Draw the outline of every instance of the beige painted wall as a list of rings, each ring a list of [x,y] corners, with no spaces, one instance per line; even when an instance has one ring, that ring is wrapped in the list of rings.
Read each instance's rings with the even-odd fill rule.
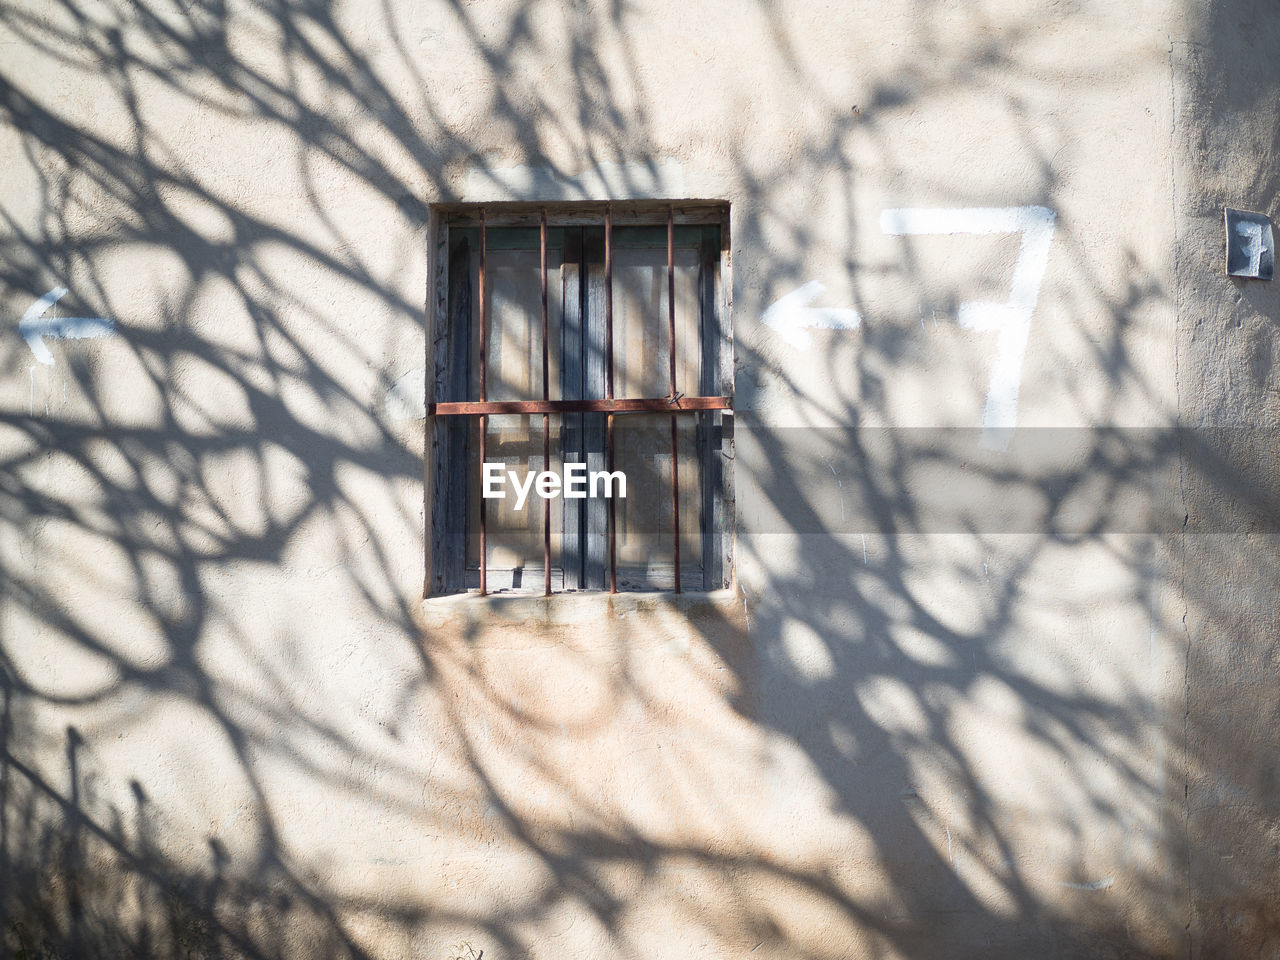
[[[98,956],[640,957],[1273,956],[1279,949],[1275,444],[1266,446],[1278,401],[1276,285],[1222,277],[1222,206],[1277,213],[1277,18],[1266,2],[700,3],[469,2],[142,4],[2,2],[0,349],[0,696],[0,936],[17,955]],[[736,586],[710,596],[423,597],[429,490],[422,402],[432,324],[434,202],[706,197],[731,203],[737,498]],[[109,336],[47,341],[47,365],[16,328],[38,296],[70,289],[45,315],[113,318]],[[772,303],[817,280],[816,306],[858,311],[857,329],[780,329],[762,322]],[[979,432],[995,365],[1017,427],[993,444]],[[959,317],[1015,318],[972,303],[1022,304],[1027,335],[961,327]]]

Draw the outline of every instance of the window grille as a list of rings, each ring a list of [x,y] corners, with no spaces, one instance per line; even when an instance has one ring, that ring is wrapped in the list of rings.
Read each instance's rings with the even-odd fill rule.
[[[729,466],[732,361],[724,274],[728,253],[727,209],[723,205],[581,204],[550,208],[504,205],[441,207],[441,277],[433,402],[428,403],[435,458],[431,592],[446,593],[477,586],[481,595],[491,592],[495,567],[504,571],[500,589],[530,590],[522,575],[533,563],[531,511],[540,510],[542,590],[619,589],[619,508],[627,512],[628,586],[683,590],[692,576],[698,589],[725,585],[732,547]],[[647,464],[668,486],[669,507],[633,506],[617,499],[576,501],[531,498],[517,519],[509,503],[481,497],[478,468],[495,453],[536,466],[535,420],[541,418],[541,469],[551,469],[554,440],[562,465],[572,457],[613,474],[622,461]],[[638,544],[647,544],[659,514],[667,532],[666,559],[641,563],[649,573],[635,574]],[[624,275],[624,341],[616,342],[615,277],[620,258]],[[517,559],[495,562],[495,504],[499,529]],[[666,455],[655,451],[653,420],[663,414],[668,421]],[[681,462],[696,475],[681,488]],[[629,475],[628,500],[640,492]]]

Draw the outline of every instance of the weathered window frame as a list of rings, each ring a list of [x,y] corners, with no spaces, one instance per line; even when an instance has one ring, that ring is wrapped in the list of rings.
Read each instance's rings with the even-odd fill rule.
[[[428,393],[428,595],[503,592],[658,589],[709,590],[730,586],[733,567],[732,416],[733,359],[728,204],[716,202],[559,203],[555,204],[442,204],[433,208],[435,243],[435,290]],[[670,412],[674,447],[678,417],[694,418],[701,484],[698,498],[701,557],[679,558],[679,536],[674,536],[669,578],[661,567],[641,578],[618,575],[612,501],[591,499],[567,507],[562,499],[564,548],[559,573],[550,565],[550,520],[544,518],[544,564],[537,579],[489,566],[484,550],[479,570],[468,571],[466,559],[470,500],[480,494],[468,486],[468,466],[473,455],[484,459],[486,416],[501,413],[543,414],[545,458],[549,417],[560,417],[563,448],[583,457],[591,469],[612,469],[613,418],[634,412]],[[479,230],[481,278],[488,230],[509,227],[538,228],[540,235],[544,343],[547,335],[547,229],[565,232],[564,261],[555,282],[562,283],[560,341],[544,349],[543,378],[548,351],[557,349],[562,360],[561,400],[549,400],[545,378],[541,398],[498,403],[485,400],[482,373],[479,397],[470,396],[472,363],[484,370],[484,338],[480,338],[480,357],[473,357],[472,299],[481,293],[472,287],[472,249],[458,237]],[[653,321],[670,323],[671,370],[675,371],[674,250],[678,230],[688,247],[690,235],[698,237],[699,380],[696,391],[677,383],[665,398],[614,397],[612,378],[612,250],[615,227],[666,227],[669,316]],[[679,525],[678,478],[672,469],[673,526]],[[473,449],[468,421],[480,417],[479,451]],[[478,500],[483,532],[484,500]]]

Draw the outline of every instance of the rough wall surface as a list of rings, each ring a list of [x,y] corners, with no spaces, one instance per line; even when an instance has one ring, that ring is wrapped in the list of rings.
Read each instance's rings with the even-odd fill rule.
[[[1180,538],[1179,576],[1186,612],[1186,816],[1191,952],[1193,956],[1274,956],[1280,951],[1280,773],[1276,719],[1280,716],[1280,603],[1277,597],[1280,505],[1274,428],[1280,416],[1280,382],[1275,361],[1280,344],[1280,287],[1238,281],[1195,267],[1218,253],[1222,241],[1215,227],[1222,207],[1250,207],[1276,217],[1280,174],[1275,158],[1280,141],[1280,102],[1257,84],[1273,84],[1280,72],[1270,52],[1280,40],[1280,25],[1272,10],[1244,5],[1238,10],[1221,9],[1172,51],[1180,83],[1176,105],[1175,195],[1179,236],[1176,278],[1180,415],[1206,441],[1184,454],[1186,527],[1197,534]],[[1254,165],[1246,158],[1266,155],[1272,160]]]
[[[1277,214],[1280,18],[1267,2],[752,2],[581,4],[552,0],[141,3],[0,0],[0,305],[9,331],[0,341],[0,943],[19,957],[878,957],[1280,956],[1276,462],[1280,286],[1222,276],[1222,206]],[[430,379],[436,202],[648,198],[714,198],[731,204],[737,543],[735,588],[707,596],[423,597],[430,490],[421,385]],[[768,309],[799,289],[845,322]]]

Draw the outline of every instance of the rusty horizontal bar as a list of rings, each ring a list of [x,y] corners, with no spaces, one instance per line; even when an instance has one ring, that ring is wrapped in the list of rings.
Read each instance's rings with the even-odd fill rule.
[[[732,409],[732,399],[728,397],[684,397],[673,400],[666,398],[631,398],[552,400],[440,402],[428,405],[428,414],[435,416],[526,414],[555,413],[666,413],[690,411]]]

